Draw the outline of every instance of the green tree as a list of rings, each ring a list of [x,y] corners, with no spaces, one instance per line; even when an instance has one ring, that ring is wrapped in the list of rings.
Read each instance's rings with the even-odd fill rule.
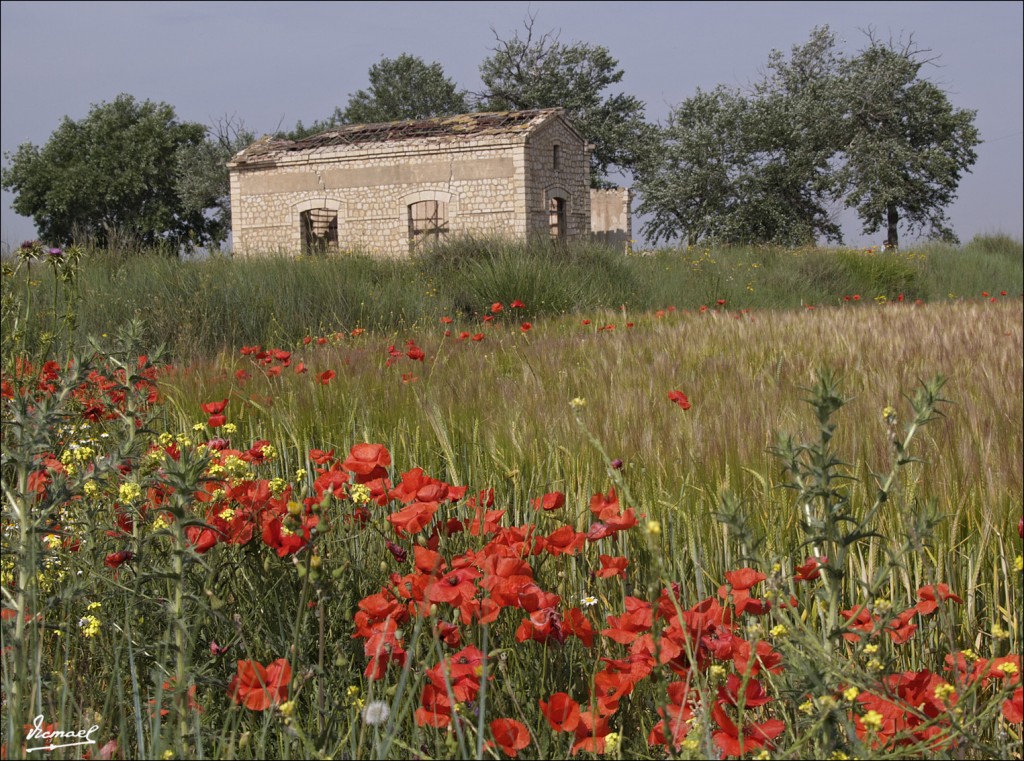
[[[206,139],[199,143],[184,145],[178,150],[175,167],[175,188],[187,215],[203,214],[207,219],[208,245],[218,247],[226,240],[231,223],[229,176],[227,164],[236,153],[255,141],[255,135],[232,117],[227,117],[216,122],[207,132]]]
[[[471,111],[465,92],[458,89],[454,81],[446,77],[442,65],[436,62],[428,64],[416,56],[402,54],[393,59],[384,58],[369,69],[369,88],[350,95],[345,109],[337,107],[331,116],[324,120],[318,120],[308,127],[299,122],[293,130],[279,133],[280,137],[295,140],[332,129],[345,124],[362,124],[409,120],[418,120],[464,113]]]
[[[846,205],[856,209],[866,234],[885,228],[891,246],[898,245],[899,224],[904,222],[909,232],[924,232],[952,242],[958,241],[946,218],[945,210],[954,200],[961,177],[977,160],[976,148],[981,142],[974,120],[977,111],[955,108],[942,88],[920,76],[923,66],[935,59],[925,58],[926,52],[915,47],[912,38],[906,45],[884,44],[869,34],[869,46],[844,66],[843,93],[848,130],[844,164],[840,175],[848,190]]]
[[[517,110],[560,107],[587,141],[593,144],[591,178],[595,186],[609,185],[605,178],[611,170],[631,171],[638,165],[650,147],[655,130],[644,119],[644,103],[631,95],[605,92],[622,80],[624,72],[606,48],[585,43],[563,44],[550,32],[535,39],[533,17],[527,17],[523,38],[518,32],[508,41],[497,36],[497,45],[479,67],[485,90],[478,95],[480,110]]]
[[[3,169],[0,186],[15,193],[13,208],[19,214],[32,217],[41,237],[49,242],[65,244],[86,238],[104,246],[112,240],[129,236],[148,246],[164,241],[176,253],[182,244],[208,245],[214,224],[203,209],[186,207],[178,191],[175,171],[180,151],[202,145],[207,128],[197,123],[179,122],[171,105],[137,100],[124,93],[110,103],[95,104],[84,119],[75,121],[66,116],[43,148],[27,143],[4,157],[10,164]]]
[[[750,184],[753,157],[747,142],[750,103],[737,91],[720,86],[711,92],[699,91],[670,112],[667,123],[658,133],[660,149],[638,167],[635,174],[636,184],[641,200],[636,212],[650,216],[643,231],[654,243],[682,236],[692,246],[703,240],[710,242],[728,240],[742,224],[738,216],[744,214],[743,188]]]
[[[749,139],[757,149],[761,191],[771,198],[777,222],[768,227],[770,243],[813,244],[818,240],[842,242],[841,229],[836,220],[842,188],[836,169],[844,139],[843,124],[842,57],[837,50],[834,34],[825,26],[813,29],[809,40],[805,44],[793,46],[788,57],[779,50],[771,51],[765,75],[752,91],[753,114],[748,123]]]
[[[667,125],[658,132],[659,146],[637,170],[638,211],[651,217],[643,230],[656,241],[683,235],[691,244],[703,239],[729,243],[753,242],[792,245],[843,240],[835,213],[843,204],[857,210],[867,234],[884,227],[893,246],[898,243],[898,223],[954,241],[943,211],[955,197],[960,178],[976,160],[977,132],[972,111],[953,108],[943,90],[919,76],[926,61],[912,44],[899,48],[874,41],[854,59],[837,52],[834,35],[825,27],[814,29],[808,42],[793,48],[789,56],[772,50],[764,76],[747,95],[721,87],[709,93],[700,92],[671,111]]]
[[[683,236],[691,246],[700,241],[730,244],[755,243],[802,245],[815,243],[818,239],[841,240],[841,231],[831,210],[840,189],[834,170],[841,125],[837,83],[840,61],[834,50],[834,36],[826,28],[815,29],[809,42],[793,48],[788,58],[779,50],[771,53],[765,75],[747,94],[721,86],[710,92],[701,91],[672,110],[666,126],[659,131],[659,146],[637,172],[637,188],[641,201],[637,211],[651,216],[643,231],[655,241]]]
[[[435,62],[428,65],[421,58],[402,53],[395,59],[384,58],[369,69],[370,88],[351,94],[345,110],[335,114],[340,117],[340,122],[353,124],[425,119],[469,112],[465,93],[459,90],[454,81],[446,77],[441,64]]]

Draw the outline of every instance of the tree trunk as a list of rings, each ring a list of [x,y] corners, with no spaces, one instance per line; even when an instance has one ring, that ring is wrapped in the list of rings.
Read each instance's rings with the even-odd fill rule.
[[[887,208],[887,242],[889,248],[894,249],[898,248],[898,231],[897,227],[899,219],[898,211],[895,205],[890,204]]]

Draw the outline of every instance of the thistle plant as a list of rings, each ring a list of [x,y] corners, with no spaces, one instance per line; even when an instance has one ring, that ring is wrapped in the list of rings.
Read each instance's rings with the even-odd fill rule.
[[[891,459],[887,473],[872,473],[874,501],[866,511],[858,514],[850,503],[846,483],[854,479],[832,444],[837,425],[832,418],[847,402],[840,393],[838,379],[830,371],[821,371],[806,400],[815,410],[818,426],[818,440],[798,444],[791,435],[783,434],[773,452],[781,460],[787,481],[784,485],[795,492],[795,501],[802,515],[800,524],[805,535],[805,545],[810,547],[822,570],[821,602],[822,644],[827,653],[831,653],[834,642],[847,628],[839,624],[839,616],[846,603],[844,594],[849,555],[857,544],[871,537],[881,537],[872,527],[876,516],[890,501],[898,485],[898,475],[905,466],[918,460],[909,453],[911,442],[922,427],[939,416],[938,406],[947,401],[940,394],[945,381],[940,375],[924,383],[910,401],[914,415],[901,436],[897,426],[897,412],[891,407],[884,408],[881,414],[890,443]]]

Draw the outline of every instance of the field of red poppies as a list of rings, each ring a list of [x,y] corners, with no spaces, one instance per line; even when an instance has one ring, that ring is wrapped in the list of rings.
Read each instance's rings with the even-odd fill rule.
[[[1022,301],[995,290],[942,304],[836,298],[835,306],[779,311],[732,309],[727,300],[633,312],[603,309],[529,319],[526,299],[495,300],[403,330],[335,330],[277,346],[244,345],[185,363],[140,353],[128,330],[69,360],[16,358],[3,368],[3,738],[5,758],[219,758],[1020,758],[1022,720]]]

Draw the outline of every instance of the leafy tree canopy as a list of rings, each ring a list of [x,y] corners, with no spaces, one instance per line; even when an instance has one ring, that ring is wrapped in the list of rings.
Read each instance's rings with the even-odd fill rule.
[[[790,245],[843,240],[835,216],[843,206],[856,209],[867,234],[884,227],[893,246],[898,243],[898,224],[955,241],[943,211],[953,201],[960,178],[975,162],[979,135],[973,123],[976,112],[953,108],[942,88],[922,78],[923,52],[911,45],[882,44],[869,35],[869,46],[850,59],[837,51],[834,35],[826,27],[815,29],[807,43],[793,48],[788,58],[778,50],[771,53],[764,77],[746,94],[720,87],[711,93],[700,92],[673,109],[665,126],[659,129],[659,146],[637,170],[637,188],[642,199],[638,211],[652,216],[644,231],[656,240],[683,237],[688,241],[753,242]]]
[[[3,169],[0,185],[15,194],[13,208],[19,214],[33,218],[41,237],[48,242],[64,244],[88,239],[105,246],[112,240],[127,237],[148,245],[167,243],[176,253],[182,245],[210,245],[219,234],[217,222],[206,213],[209,205],[198,199],[187,205],[179,192],[177,167],[183,151],[199,150],[205,142],[205,125],[178,121],[173,107],[165,103],[141,102],[124,93],[111,102],[92,106],[88,115],[78,122],[66,117],[43,147],[26,143],[4,157],[10,164]]]
[[[416,56],[402,54],[393,59],[385,58],[369,69],[369,88],[350,95],[348,103],[344,109],[338,107],[330,117],[306,127],[300,121],[293,130],[282,135],[288,139],[297,139],[328,130],[343,124],[360,124],[423,119],[465,113],[471,110],[464,91],[459,90],[454,81],[446,77],[441,64],[436,62],[428,64]]]
[[[594,145],[592,156],[592,181],[596,186],[607,185],[605,178],[611,169],[631,171],[649,148],[653,131],[644,118],[644,103],[631,95],[605,92],[622,80],[624,72],[605,47],[583,43],[563,44],[552,31],[538,37],[534,33],[534,17],[527,17],[523,36],[518,32],[508,41],[498,37],[496,46],[479,67],[485,90],[479,94],[479,110],[516,110],[561,107],[584,138]]]
[[[839,176],[849,190],[846,205],[856,209],[866,234],[884,229],[892,246],[898,243],[898,226],[901,221],[910,232],[925,232],[942,240],[958,241],[946,218],[945,209],[954,201],[961,177],[977,161],[976,147],[982,142],[974,122],[977,111],[954,107],[941,87],[921,77],[921,68],[934,60],[927,57],[928,51],[917,48],[911,39],[905,44],[881,42],[871,34],[868,46],[844,65],[842,83],[848,133],[844,151],[845,162]]]
[[[177,153],[175,167],[175,188],[187,215],[204,215],[208,222],[207,231],[210,245],[219,245],[226,240],[231,224],[229,171],[226,164],[241,150],[255,141],[256,136],[232,116],[217,121],[208,131],[206,139],[200,143],[182,146]]]

